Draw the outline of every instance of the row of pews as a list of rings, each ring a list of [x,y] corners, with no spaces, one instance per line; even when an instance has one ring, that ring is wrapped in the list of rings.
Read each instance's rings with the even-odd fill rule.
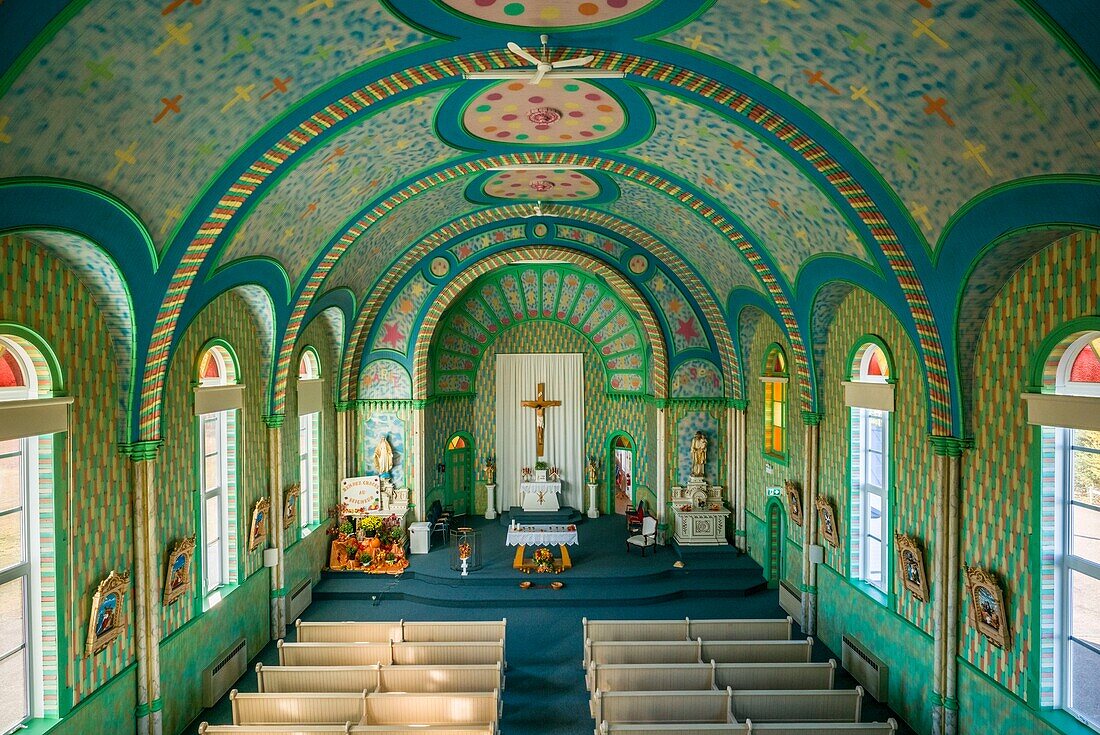
[[[279,666],[256,665],[257,693],[230,692],[233,725],[200,724],[199,735],[318,735],[332,733],[369,733],[376,735],[427,733],[434,735],[496,735],[501,715],[505,670],[505,621],[413,622],[296,622],[297,641],[278,641]]]
[[[895,732],[898,726],[892,718],[885,723],[861,723],[863,689],[835,690],[836,661],[811,662],[813,640],[792,640],[792,618],[778,620],[735,620],[583,621],[584,648],[582,661],[596,735],[631,734],[721,735],[758,732],[773,735],[882,735]]]

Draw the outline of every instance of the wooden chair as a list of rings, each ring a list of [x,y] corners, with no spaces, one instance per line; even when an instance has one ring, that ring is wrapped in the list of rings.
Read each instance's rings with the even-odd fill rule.
[[[652,547],[656,554],[657,538],[657,519],[651,516],[646,516],[642,521],[640,533],[629,537],[626,542],[628,554],[632,545],[641,547],[643,558],[647,548]]]

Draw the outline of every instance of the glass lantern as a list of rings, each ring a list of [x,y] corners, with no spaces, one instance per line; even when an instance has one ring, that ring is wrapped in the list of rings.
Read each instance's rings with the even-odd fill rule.
[[[481,531],[463,527],[452,532],[451,569],[461,572],[462,576],[466,576],[469,571],[476,571],[482,567]]]

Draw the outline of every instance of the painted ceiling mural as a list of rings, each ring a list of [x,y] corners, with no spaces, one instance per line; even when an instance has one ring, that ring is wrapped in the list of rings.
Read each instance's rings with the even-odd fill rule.
[[[0,74],[0,201],[14,186],[30,187],[45,207],[21,220],[22,206],[0,208],[0,229],[79,232],[118,264],[129,288],[135,352],[130,439],[157,438],[164,369],[189,320],[220,292],[245,286],[273,334],[269,402],[277,413],[293,343],[307,314],[338,309],[364,361],[343,370],[344,392],[402,393],[421,379],[408,371],[410,330],[429,297],[490,251],[550,244],[595,254],[643,291],[668,335],[670,392],[688,398],[695,389],[739,396],[739,382],[713,354],[736,352],[740,308],[752,305],[779,319],[792,337],[792,359],[800,373],[815,374],[802,338],[832,301],[813,307],[821,286],[837,278],[868,290],[901,316],[928,365],[934,432],[961,426],[964,371],[953,365],[960,296],[971,268],[1002,231],[1046,224],[1026,219],[1045,206],[1053,222],[1100,226],[1095,188],[1100,186],[1100,101],[1096,45],[1084,29],[1057,26],[1061,0],[919,0],[900,11],[896,2],[755,2],[724,0],[386,0],[362,3],[315,0],[243,0],[234,3],[4,0],[0,8],[5,37]],[[594,53],[596,67],[624,72],[624,79],[462,80],[464,70],[532,70],[506,50],[508,40],[553,60]],[[104,209],[122,212],[137,234],[89,236]],[[384,364],[366,346],[382,323],[400,325]],[[158,250],[142,280],[124,247],[141,240]],[[488,172],[484,162],[524,158],[555,168]],[[118,289],[107,269],[88,268],[82,275]],[[1043,245],[1039,236],[1011,251],[1014,260]],[[404,262],[421,249],[428,258],[422,265]]]
[[[115,0],[87,3],[47,44],[0,99],[0,119],[8,119],[3,132],[9,148],[0,159],[0,176],[50,175],[78,179],[117,194],[141,215],[156,242],[162,246],[203,185],[253,135],[317,89],[345,73],[431,38],[401,22],[380,3],[273,3],[250,0],[214,5],[208,4]]]
[[[873,163],[899,195],[931,244],[935,245],[949,217],[978,192],[1007,180],[1062,171],[1095,173],[1100,167],[1100,113],[1096,84],[1067,54],[1065,48],[1017,3],[940,0],[912,3],[903,12],[890,0],[860,3],[856,14],[848,2],[825,0],[812,3],[761,3],[745,14],[741,0],[719,0],[710,10],[663,39],[737,66],[782,90],[824,118]]]
[[[771,148],[761,144],[731,122],[703,109],[685,104],[675,97],[647,90],[647,96],[655,111],[656,127],[653,135],[643,143],[627,151],[631,155],[686,177],[728,204],[732,210],[769,249],[788,282],[793,283],[802,264],[816,254],[835,253],[867,261],[866,250],[834,205],[788,160]]]
[[[385,191],[411,173],[409,166],[393,158],[378,155],[379,145],[401,152],[403,158],[422,168],[428,168],[454,157],[458,152],[438,140],[432,133],[434,112],[443,95],[436,93],[415,98],[382,111],[323,146],[312,156],[278,182],[236,233],[221,256],[223,265],[239,258],[259,255],[271,257],[281,262],[293,283],[299,280],[317,255],[320,245],[328,241],[349,216],[359,210],[379,192]]]

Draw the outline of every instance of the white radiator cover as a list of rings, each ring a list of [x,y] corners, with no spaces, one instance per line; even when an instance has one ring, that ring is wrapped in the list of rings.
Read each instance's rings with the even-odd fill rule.
[[[308,608],[312,601],[312,586],[311,579],[307,577],[288,595],[286,618],[289,621],[297,620],[305,609]]]
[[[221,698],[245,672],[247,661],[247,647],[245,637],[240,637],[228,648],[216,657],[212,663],[202,672],[203,706],[208,708],[214,706]]]
[[[781,582],[779,588],[779,602],[781,607],[800,627],[803,626],[802,609],[801,597],[799,593],[784,582]]]
[[[842,665],[864,688],[868,694],[881,703],[886,704],[888,697],[888,668],[882,660],[875,656],[862,644],[847,635],[842,635]]]

